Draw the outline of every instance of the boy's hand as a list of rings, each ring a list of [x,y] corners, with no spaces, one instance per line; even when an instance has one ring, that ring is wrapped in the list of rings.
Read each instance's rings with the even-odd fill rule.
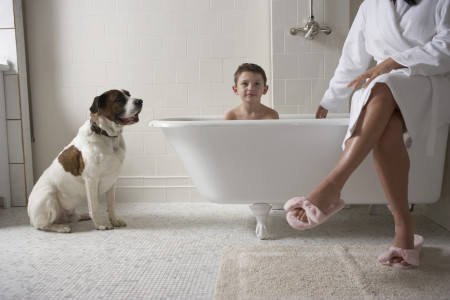
[[[322,119],[326,118],[328,111],[328,110],[319,105],[319,106],[316,113],[316,119]]]

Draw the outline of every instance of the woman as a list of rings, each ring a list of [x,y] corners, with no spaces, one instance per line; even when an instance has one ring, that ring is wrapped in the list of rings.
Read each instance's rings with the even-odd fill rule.
[[[344,152],[334,169],[306,198],[293,198],[286,203],[285,209],[289,211],[287,218],[292,227],[299,229],[307,229],[320,224],[343,207],[344,203],[339,194],[348,178],[372,149],[376,169],[393,213],[396,229],[393,247],[379,257],[380,261],[398,268],[410,268],[419,264],[418,254],[424,238],[414,234],[415,224],[409,212],[408,199],[408,184],[409,158],[406,148],[413,146],[416,138],[427,136],[427,154],[433,155],[436,134],[439,126],[450,122],[450,0],[423,1],[419,0],[366,0],[361,5],[344,45],[341,60],[316,113],[316,118],[325,118],[329,110],[334,110],[345,104],[351,92],[363,83],[362,88],[353,94],[349,127],[344,142]],[[376,60],[377,66],[367,70],[372,57]]]

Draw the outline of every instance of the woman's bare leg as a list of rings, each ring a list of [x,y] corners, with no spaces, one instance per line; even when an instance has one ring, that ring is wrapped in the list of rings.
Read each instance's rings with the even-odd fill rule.
[[[414,249],[414,235],[415,223],[409,211],[408,198],[408,176],[410,164],[409,157],[403,139],[404,125],[401,113],[397,111],[393,115],[385,131],[379,141],[373,150],[374,163],[384,190],[391,207],[396,227],[396,234],[394,240],[394,246],[406,249]],[[390,262],[402,262],[402,258],[395,258]],[[406,265],[408,263],[403,262],[402,263]]]
[[[396,103],[388,86],[380,83],[374,86],[370,97],[358,120],[354,133],[346,142],[344,151],[338,163],[325,179],[307,196],[307,199],[315,205],[322,211],[326,211],[331,205],[339,199],[342,188],[350,176],[379,141],[397,107]],[[300,220],[305,221],[307,219],[303,209],[296,209],[291,213]]]

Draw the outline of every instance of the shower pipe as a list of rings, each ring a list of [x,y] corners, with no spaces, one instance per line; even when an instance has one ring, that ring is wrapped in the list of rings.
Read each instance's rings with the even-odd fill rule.
[[[296,35],[299,33],[304,33],[305,40],[306,39],[310,39],[308,40],[314,39],[315,35],[316,35],[320,32],[327,34],[327,35],[331,33],[331,28],[327,26],[320,26],[319,23],[314,20],[313,11],[313,0],[310,0],[310,12],[307,23],[302,27],[293,27],[289,30],[291,35]]]

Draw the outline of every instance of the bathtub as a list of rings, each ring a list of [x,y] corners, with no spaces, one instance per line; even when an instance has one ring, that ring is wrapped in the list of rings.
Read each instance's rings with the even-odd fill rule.
[[[288,199],[297,196],[306,196],[329,172],[337,162],[343,152],[341,146],[348,124],[348,114],[332,114],[326,119],[316,120],[313,115],[281,115],[280,120],[224,121],[221,116],[173,118],[150,121],[149,126],[160,127],[182,162],[202,196],[214,203],[249,204],[257,220],[256,234],[261,240],[268,237],[266,221],[271,208],[281,208]],[[432,158],[425,155],[425,142],[417,140],[409,151],[411,163],[409,191],[409,203],[432,203],[440,198],[448,133],[448,125],[440,127],[435,154]],[[368,156],[350,178],[340,196],[349,204],[388,204],[373,165],[372,154]]]

